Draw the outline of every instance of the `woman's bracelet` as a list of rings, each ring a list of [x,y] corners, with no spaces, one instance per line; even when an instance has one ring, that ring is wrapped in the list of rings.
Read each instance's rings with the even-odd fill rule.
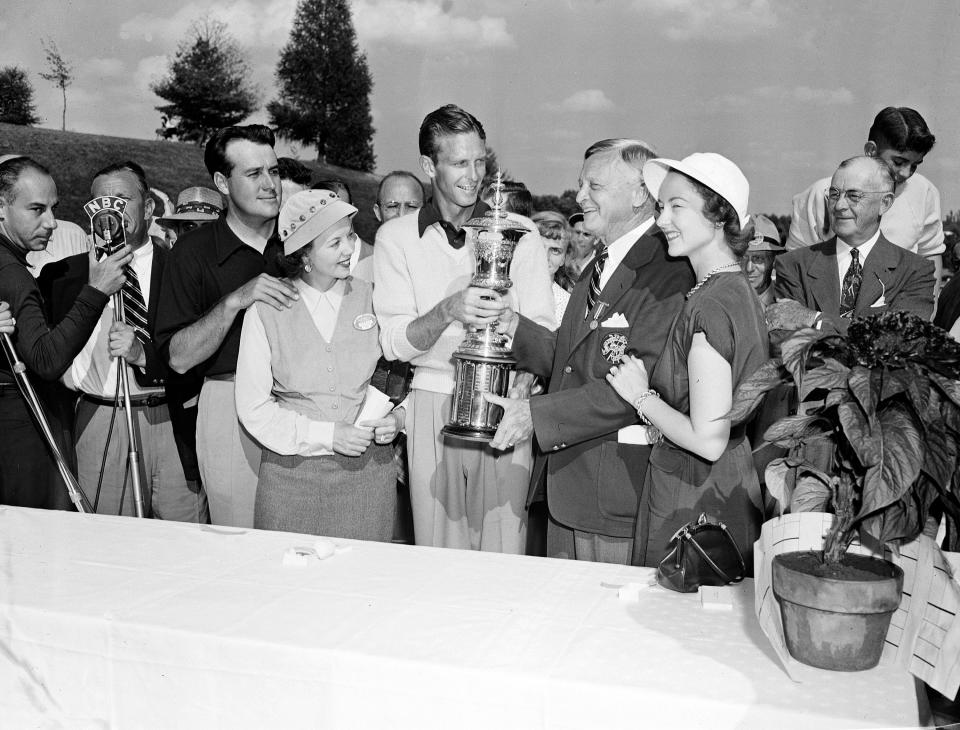
[[[642,424],[647,425],[652,425],[646,416],[642,413],[643,404],[645,400],[652,397],[659,399],[660,395],[654,389],[648,389],[639,395],[632,404]]]

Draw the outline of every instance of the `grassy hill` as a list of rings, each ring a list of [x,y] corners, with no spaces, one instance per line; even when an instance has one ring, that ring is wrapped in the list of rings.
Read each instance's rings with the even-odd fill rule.
[[[0,155],[15,153],[30,156],[49,168],[57,182],[60,200],[57,217],[80,224],[86,230],[90,224],[81,207],[89,200],[91,175],[108,164],[129,159],[142,165],[152,186],[164,191],[174,202],[179,191],[191,185],[213,186],[204,166],[202,147],[178,142],[141,140],[27,127],[0,123]],[[356,230],[364,240],[371,241],[377,225],[372,209],[380,176],[304,160],[304,164],[314,170],[314,179],[339,178],[348,183],[359,211],[356,220]]]

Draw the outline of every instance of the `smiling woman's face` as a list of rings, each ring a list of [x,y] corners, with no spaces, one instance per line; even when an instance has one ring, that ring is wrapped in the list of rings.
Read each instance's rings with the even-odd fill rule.
[[[301,276],[306,282],[324,289],[328,287],[337,279],[346,278],[350,273],[350,259],[354,250],[356,238],[349,218],[343,218],[328,228],[313,241],[309,251],[304,258],[304,263],[310,267],[310,271],[304,270]]]

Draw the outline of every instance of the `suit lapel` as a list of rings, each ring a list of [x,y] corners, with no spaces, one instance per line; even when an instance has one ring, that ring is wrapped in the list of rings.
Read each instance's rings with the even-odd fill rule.
[[[871,306],[887,293],[887,288],[891,279],[889,272],[897,267],[899,261],[898,250],[881,235],[877,242],[872,249],[864,264],[862,285],[858,294],[855,311],[856,316],[865,316],[871,314]]]
[[[821,254],[813,256],[806,275],[812,280],[810,290],[814,297],[817,308],[822,312],[840,312],[840,280],[837,267],[836,240],[835,237],[822,244]]]
[[[661,245],[655,235],[660,229],[654,225],[633,244],[622,261],[617,267],[601,291],[593,311],[585,320],[581,320],[575,336],[570,345],[571,352],[579,346],[593,330],[589,326],[595,318],[598,324],[614,313],[617,303],[631,287],[636,278],[636,270],[652,261],[657,248]],[[579,293],[579,308],[573,312],[583,312],[586,307],[586,299],[590,275],[584,275],[574,290],[575,294]],[[567,310],[576,305],[573,294]],[[592,271],[592,260],[587,270]]]

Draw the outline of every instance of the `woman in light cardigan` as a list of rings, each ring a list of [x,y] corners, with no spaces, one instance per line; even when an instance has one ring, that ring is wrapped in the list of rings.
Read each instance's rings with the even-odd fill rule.
[[[400,407],[384,417],[355,425],[380,353],[378,326],[372,310],[372,284],[350,276],[349,264],[355,243],[350,220],[357,210],[327,190],[297,192],[285,204],[279,216],[280,237],[284,244],[284,265],[301,295],[289,308],[277,309],[260,301],[247,311],[242,332],[236,379],[237,412],[243,427],[264,447],[255,503],[254,526],[258,528],[384,541],[392,538],[396,500],[396,473],[390,444],[403,425],[404,411]]]

